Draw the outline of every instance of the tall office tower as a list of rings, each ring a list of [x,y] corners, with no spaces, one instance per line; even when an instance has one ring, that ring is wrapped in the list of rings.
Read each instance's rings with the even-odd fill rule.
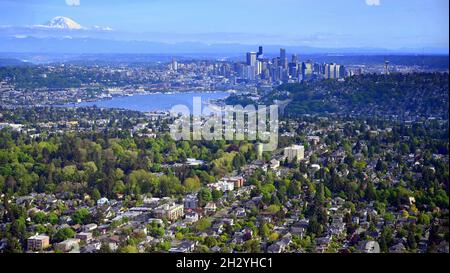
[[[290,78],[289,76],[289,72],[288,69],[281,68],[282,72],[282,77],[281,77],[283,82],[288,82]]]
[[[291,62],[294,63],[298,63],[298,55],[297,54],[293,54],[292,57],[292,58]]]
[[[272,61],[273,66],[275,67],[279,66],[279,58],[273,58]]]
[[[336,64],[335,69],[335,73],[334,78],[338,79],[343,78],[345,78],[346,74],[345,67],[342,65]]]
[[[290,76],[293,77],[297,77],[298,64],[296,62],[293,62],[289,63],[288,71]]]
[[[236,62],[234,63],[233,64],[233,71],[237,74],[239,75],[241,73],[242,69],[243,68],[241,68],[243,64],[241,63]]]
[[[284,48],[280,48],[280,60],[282,60],[286,58],[286,50]]]
[[[285,74],[287,74],[286,72],[287,70],[282,67],[278,67],[277,70],[278,77],[280,81],[286,80],[285,79]]]
[[[245,78],[248,80],[252,81],[255,80],[256,72],[256,66],[246,66],[246,74]]]
[[[313,72],[314,74],[323,76],[325,72],[324,71],[324,65],[319,63],[314,63],[314,67]]]
[[[340,72],[341,66],[338,64],[335,65],[335,69],[334,73],[335,71],[334,77],[335,79],[339,79]]]
[[[263,58],[263,47],[261,46],[259,46],[259,49],[257,55],[257,59],[260,60]]]
[[[278,81],[282,80],[283,74],[283,68],[278,66],[276,67],[272,67],[271,72],[271,77],[274,82],[278,82]]]
[[[325,79],[329,79],[330,77],[330,65],[328,64],[324,64],[324,77]]]
[[[241,63],[239,63],[235,69],[237,70],[235,70],[240,78],[245,78],[246,76],[246,68],[247,66]]]
[[[345,66],[343,65],[340,66],[339,78],[345,78],[347,76],[347,72]]]
[[[261,68],[263,71],[268,69],[269,67],[269,63],[268,62],[263,60],[264,61],[261,61],[262,68]]]
[[[313,63],[310,59],[309,61],[305,62],[302,63],[302,67],[301,71],[302,75],[302,79],[306,81],[311,79],[313,75]]]
[[[287,58],[285,58],[282,62],[283,69],[287,70],[288,68],[288,63],[289,63]]]
[[[256,62],[257,58],[256,57],[257,53],[255,52],[248,52],[247,55],[247,64],[248,66],[252,66],[254,67],[256,66]]]
[[[286,50],[284,48],[280,48],[280,61],[279,65],[281,66],[285,69],[289,68],[288,67],[288,60],[286,56]]]
[[[336,64],[332,63],[331,64],[327,64],[327,67],[325,73],[325,78],[328,79],[335,79],[336,77]]]
[[[256,63],[256,74],[259,75],[261,74],[263,66],[263,62],[259,60],[257,60]]]

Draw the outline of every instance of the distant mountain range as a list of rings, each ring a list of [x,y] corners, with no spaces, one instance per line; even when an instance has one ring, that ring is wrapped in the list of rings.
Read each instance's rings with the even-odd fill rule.
[[[255,51],[259,45],[251,43],[247,44],[236,43],[212,42],[210,41],[227,41],[230,36],[243,34],[217,33],[197,34],[197,40],[193,41],[189,34],[157,33],[130,33],[115,31],[109,27],[94,26],[88,27],[82,25],[67,17],[59,16],[52,19],[45,24],[22,27],[0,26],[0,52],[19,53],[58,53],[81,54],[92,54],[101,53],[105,54],[118,53],[145,54],[213,54],[219,56],[234,56],[244,54],[248,51]],[[448,48],[404,48],[400,49],[364,48],[325,48],[302,46],[271,45],[263,44],[265,53],[269,54],[278,54],[280,47],[284,47],[289,53],[306,54],[367,54],[371,55],[384,54],[441,54],[448,55]]]
[[[11,36],[9,37],[0,37],[0,52],[33,53],[114,53],[169,54],[201,53],[222,55],[226,56],[240,54],[257,49],[258,45],[249,45],[233,43],[207,44],[199,42],[189,42],[169,43],[146,41],[131,41],[107,39],[87,38],[75,38],[68,36],[58,38],[54,37]],[[411,49],[407,48],[395,50],[376,48],[317,48],[302,46],[266,45],[264,47],[265,53],[274,54],[278,54],[280,46],[286,48],[287,52],[302,54],[389,54],[448,54],[448,50],[437,48],[431,48]]]

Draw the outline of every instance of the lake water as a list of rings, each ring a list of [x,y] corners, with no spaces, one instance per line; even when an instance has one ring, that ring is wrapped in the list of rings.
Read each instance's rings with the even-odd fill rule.
[[[229,94],[225,92],[182,92],[178,93],[158,93],[119,97],[115,97],[111,99],[94,101],[92,102],[83,102],[75,104],[70,104],[65,106],[74,106],[78,107],[87,106],[96,106],[100,108],[119,108],[124,109],[144,112],[162,110],[169,110],[176,105],[185,105],[191,109],[192,109],[193,97],[200,97],[203,104],[211,100],[225,98],[229,96]]]

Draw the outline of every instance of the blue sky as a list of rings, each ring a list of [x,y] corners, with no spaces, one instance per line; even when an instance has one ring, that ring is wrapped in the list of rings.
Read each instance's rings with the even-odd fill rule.
[[[433,47],[448,48],[449,40],[449,0],[443,0],[225,0],[70,0],[0,0],[0,25],[25,26],[45,23],[55,16],[66,16],[87,27],[95,25],[112,27],[118,33],[148,33],[142,36],[151,39],[151,33],[162,33],[167,36],[179,36],[186,40],[214,42],[261,43],[311,46],[316,47],[370,47],[393,48],[410,48]]]

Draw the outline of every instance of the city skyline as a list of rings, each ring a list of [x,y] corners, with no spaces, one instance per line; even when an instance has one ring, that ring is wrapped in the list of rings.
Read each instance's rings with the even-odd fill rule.
[[[0,8],[2,15],[0,19],[0,37],[18,37],[43,35],[42,29],[37,30],[35,26],[42,26],[57,16],[64,16],[72,19],[83,27],[79,35],[84,37],[132,41],[137,40],[172,43],[186,42],[256,44],[316,47],[321,48],[382,48],[386,49],[425,48],[438,48],[442,51],[448,50],[448,2],[440,0],[426,1],[349,0],[339,1],[295,1],[291,0],[277,1],[221,1],[210,1],[196,0],[187,2],[178,0],[166,1],[135,1],[131,4],[113,0],[107,2],[78,0],[14,1],[0,1]],[[57,35],[56,30],[49,34],[47,29],[46,35]],[[72,31],[71,36],[76,37],[77,31]],[[122,12],[126,7],[127,13]]]

